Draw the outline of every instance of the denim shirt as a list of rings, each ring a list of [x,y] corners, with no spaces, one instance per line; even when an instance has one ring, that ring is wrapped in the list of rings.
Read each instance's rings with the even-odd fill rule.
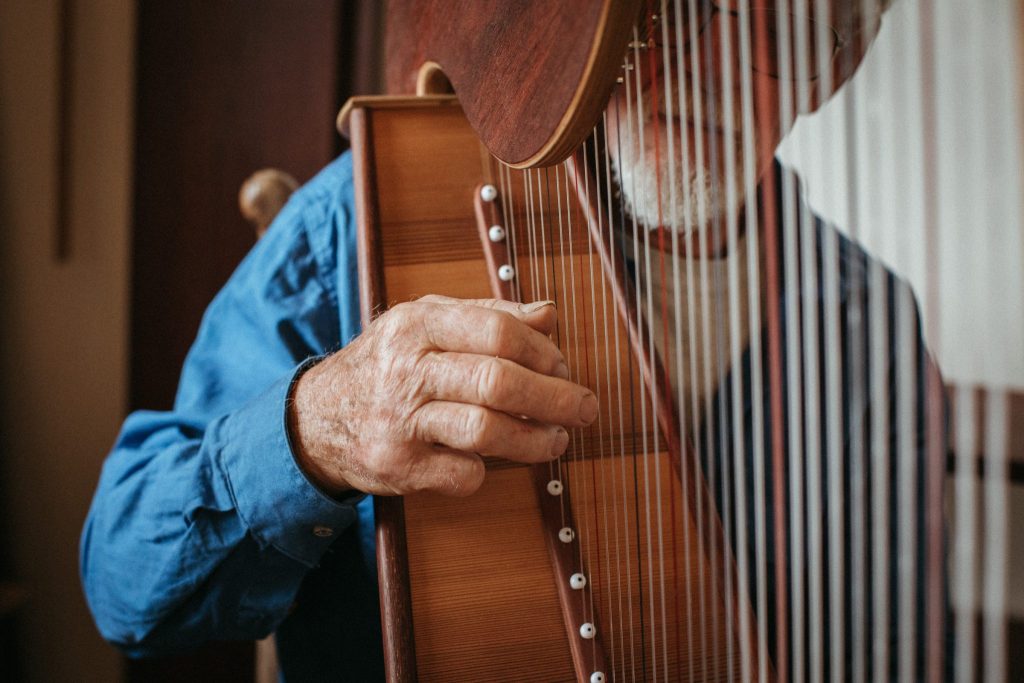
[[[336,502],[309,483],[292,456],[285,423],[285,407],[291,383],[305,360],[336,350],[359,333],[359,311],[351,156],[345,153],[296,192],[208,308],[184,366],[171,412],[138,411],[128,417],[105,464],[81,538],[80,565],[86,597],[102,635],[132,657],[173,653],[212,639],[257,639],[277,630],[281,669],[287,678],[364,680],[382,677],[371,498],[362,496]]]

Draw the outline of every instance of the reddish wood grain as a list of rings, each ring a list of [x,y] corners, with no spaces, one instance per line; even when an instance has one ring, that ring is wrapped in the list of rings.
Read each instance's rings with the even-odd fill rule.
[[[393,0],[390,5],[387,32],[387,80],[389,93],[414,93],[418,71],[428,61],[439,65],[452,84],[469,121],[488,149],[498,158],[516,167],[545,165],[563,160],[590,132],[607,102],[627,44],[630,29],[642,3],[637,0],[570,0],[543,2],[520,0]]]

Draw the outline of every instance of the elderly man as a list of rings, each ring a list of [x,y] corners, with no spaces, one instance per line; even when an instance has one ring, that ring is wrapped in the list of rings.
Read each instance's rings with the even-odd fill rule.
[[[211,304],[184,367],[173,411],[165,413],[139,412],[129,416],[104,469],[82,537],[82,576],[87,596],[102,634],[132,657],[172,652],[212,639],[252,639],[276,631],[284,677],[308,680],[330,674],[359,681],[383,677],[369,496],[428,491],[468,496],[479,487],[485,473],[479,453],[541,463],[566,451],[569,429],[592,423],[599,409],[594,393],[570,381],[564,358],[548,336],[556,321],[549,302],[522,304],[429,297],[394,307],[360,334],[351,157],[346,153],[299,190]],[[612,152],[629,208],[643,227],[681,229],[697,220],[719,221],[727,209],[716,194],[703,199],[701,215],[664,206],[663,188],[635,193],[634,188],[652,185],[656,153],[649,136],[641,146],[630,144]],[[836,11],[835,87],[854,71],[878,27],[855,12]],[[770,172],[775,146],[792,121],[782,121],[776,99],[758,111],[757,179]],[[701,29],[737,20],[730,4],[702,3]],[[779,74],[763,68],[755,73],[755,92],[779,93]],[[612,136],[629,137],[614,124],[622,119],[623,96],[616,96],[607,111]],[[700,174],[696,145],[689,144],[690,166]],[[722,186],[720,176],[698,185]]]

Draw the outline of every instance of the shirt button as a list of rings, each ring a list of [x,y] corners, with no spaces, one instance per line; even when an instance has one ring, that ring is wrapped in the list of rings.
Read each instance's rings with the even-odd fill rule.
[[[318,525],[313,528],[313,532],[315,536],[322,538],[326,538],[330,537],[334,534],[334,530],[331,528],[326,526]]]

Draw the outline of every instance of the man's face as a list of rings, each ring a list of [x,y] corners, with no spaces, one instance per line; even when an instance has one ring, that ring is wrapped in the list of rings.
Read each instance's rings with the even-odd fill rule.
[[[663,226],[691,232],[744,205],[748,167],[756,184],[771,167],[775,149],[798,114],[814,111],[852,75],[878,30],[880,10],[862,12],[861,0],[828,0],[828,12],[814,12],[821,0],[749,0],[743,8],[739,0],[680,0],[677,8],[671,1],[667,16],[648,19],[646,47],[630,52],[631,69],[627,69],[606,111],[609,151],[627,207],[640,224],[649,228]]]

